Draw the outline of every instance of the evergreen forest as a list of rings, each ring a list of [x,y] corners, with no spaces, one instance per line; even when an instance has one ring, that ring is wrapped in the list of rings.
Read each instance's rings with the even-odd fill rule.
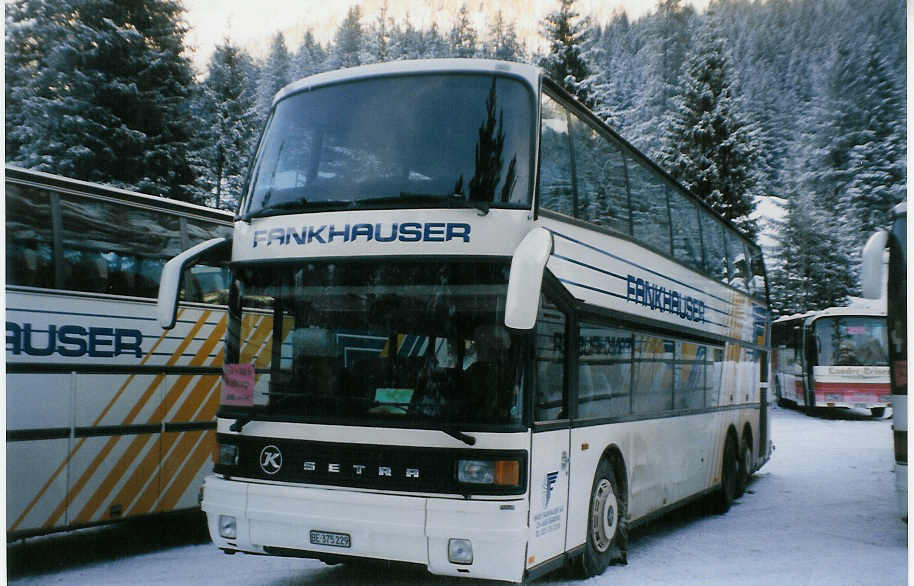
[[[217,46],[204,72],[193,71],[185,38],[188,32],[181,0],[15,0],[5,3],[5,156],[8,164],[227,209],[236,207],[248,165],[275,92],[290,82],[318,72],[390,60],[450,57],[500,59],[535,63],[690,190],[754,238],[764,231],[777,242],[766,249],[771,301],[776,316],[843,304],[859,292],[859,251],[871,231],[888,224],[892,208],[905,198],[906,7],[904,0],[715,0],[701,13],[679,0],[660,0],[649,14],[632,21],[622,12],[606,23],[593,22],[570,0],[558,0],[555,10],[540,16],[540,43],[520,38],[510,15],[490,8],[485,29],[477,30],[465,4],[446,28],[419,28],[407,18],[393,19],[384,6],[375,14],[363,14],[359,5],[352,6],[328,43],[320,43],[312,29],[296,40],[276,31],[265,59],[256,58],[229,38]],[[781,209],[778,220],[760,218],[755,209],[762,203]]]

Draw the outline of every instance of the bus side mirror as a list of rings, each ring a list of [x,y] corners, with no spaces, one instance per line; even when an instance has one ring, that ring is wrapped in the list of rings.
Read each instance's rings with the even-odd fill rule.
[[[884,230],[879,230],[871,235],[863,248],[862,257],[861,288],[863,297],[870,299],[882,299],[884,289],[884,277],[885,251],[889,234]]]
[[[505,325],[510,328],[522,330],[530,330],[535,326],[538,310],[544,269],[553,248],[552,234],[543,228],[539,227],[530,231],[516,248],[512,258],[510,270],[505,311]]]
[[[162,272],[159,285],[156,314],[159,325],[164,329],[169,329],[174,326],[176,319],[178,299],[183,273],[204,255],[224,257],[225,262],[229,260],[231,252],[231,240],[223,237],[206,240],[181,253],[168,261],[165,265]]]

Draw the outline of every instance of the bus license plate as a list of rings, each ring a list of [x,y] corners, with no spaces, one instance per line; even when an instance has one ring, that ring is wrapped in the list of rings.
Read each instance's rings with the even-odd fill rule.
[[[318,531],[311,530],[310,533],[310,543],[317,545],[340,547],[348,548],[351,547],[351,542],[350,535],[346,534]]]

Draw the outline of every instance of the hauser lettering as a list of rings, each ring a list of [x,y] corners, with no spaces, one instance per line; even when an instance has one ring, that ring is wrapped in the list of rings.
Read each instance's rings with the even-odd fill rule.
[[[65,357],[78,357],[86,355],[93,357],[113,357],[130,353],[139,359],[143,354],[141,346],[143,337],[139,330],[131,329],[92,327],[87,328],[75,325],[49,325],[47,331],[34,329],[31,323],[18,324],[14,322],[6,321],[6,350],[15,355],[24,354],[32,356],[49,356],[56,354]]]

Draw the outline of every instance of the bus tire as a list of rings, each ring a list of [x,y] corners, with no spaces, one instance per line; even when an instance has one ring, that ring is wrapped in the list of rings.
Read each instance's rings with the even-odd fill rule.
[[[626,564],[627,532],[625,517],[627,508],[624,492],[620,491],[620,483],[617,477],[617,472],[608,460],[604,458],[599,463],[594,479],[588,512],[588,520],[586,541],[581,559],[581,569],[584,577],[600,575],[610,563]]]
[[[750,477],[752,472],[752,441],[747,432],[744,436],[740,446],[739,455],[739,467],[737,489],[736,494],[736,498],[741,497],[745,492]]]
[[[728,434],[725,443],[721,471],[721,484],[716,494],[715,503],[715,509],[718,514],[726,513],[730,508],[737,495],[739,479],[739,462],[738,449],[733,434]]]
[[[881,418],[884,416],[885,412],[885,407],[875,407],[870,409],[872,417],[877,418]]]

